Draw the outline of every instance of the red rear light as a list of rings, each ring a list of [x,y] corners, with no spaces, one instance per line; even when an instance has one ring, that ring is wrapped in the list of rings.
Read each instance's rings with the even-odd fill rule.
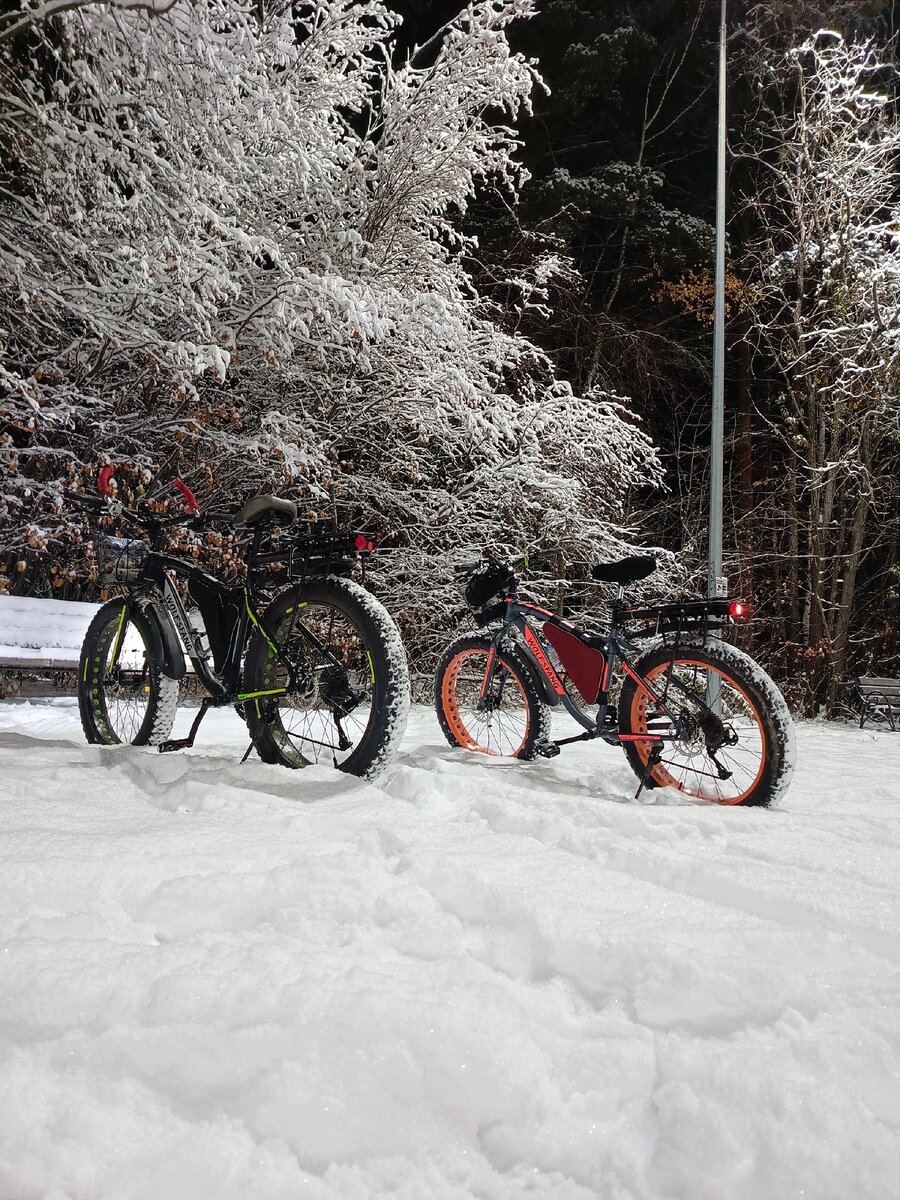
[[[747,605],[741,601],[732,601],[729,605],[728,612],[730,617],[734,620],[741,620],[746,618],[749,614],[749,610]]]

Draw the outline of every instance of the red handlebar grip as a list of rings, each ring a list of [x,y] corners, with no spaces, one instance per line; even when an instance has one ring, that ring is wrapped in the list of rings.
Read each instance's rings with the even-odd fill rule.
[[[111,495],[109,484],[115,472],[115,465],[106,465],[99,470],[97,481],[97,491],[102,495]]]
[[[181,492],[189,508],[193,512],[198,511],[199,507],[198,503],[191,489],[179,478],[175,478],[173,481],[174,486]]]

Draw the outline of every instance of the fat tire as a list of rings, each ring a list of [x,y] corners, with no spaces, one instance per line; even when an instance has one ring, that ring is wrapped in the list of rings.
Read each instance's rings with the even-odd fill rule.
[[[279,630],[289,610],[302,603],[331,607],[344,614],[356,626],[371,657],[374,676],[371,701],[372,717],[360,742],[349,756],[337,765],[340,770],[371,780],[381,774],[396,756],[406,727],[410,700],[409,672],[405,651],[396,625],[383,605],[356,581],[338,577],[320,577],[286,589],[273,600],[262,616],[263,627],[270,632]],[[295,768],[307,765],[307,760],[283,739],[279,740],[271,724],[252,701],[243,704],[243,713],[258,753],[263,761]],[[261,632],[255,630],[248,647],[243,672],[243,691],[251,692],[271,686],[276,660],[268,642]]]
[[[521,657],[505,647],[499,654],[499,660],[507,672],[517,680],[524,695],[529,718],[527,736],[515,757],[524,760],[534,759],[538,746],[549,741],[552,721],[552,711],[545,701],[529,666]],[[462,653],[468,651],[483,651],[486,655],[494,641],[489,635],[470,634],[455,640],[446,650],[437,667],[434,686],[434,702],[439,723],[446,739],[451,746],[488,753],[489,751],[465,744],[454,732],[452,722],[444,708],[444,682],[454,660]]]
[[[778,802],[790,784],[796,757],[795,731],[790,711],[778,687],[766,672],[748,655],[727,642],[701,644],[686,643],[679,647],[675,660],[699,661],[716,669],[740,687],[753,704],[760,718],[765,745],[766,761],[762,774],[751,791],[737,803],[746,807],[768,807]],[[632,705],[638,685],[627,675],[618,698],[620,733],[635,733],[631,726]],[[672,649],[656,646],[631,664],[638,675],[642,675],[671,661]],[[637,776],[644,780],[645,766],[633,744],[623,744],[627,760]],[[647,789],[659,786],[652,776],[643,783]]]
[[[83,642],[78,669],[78,699],[81,724],[89,744],[117,745],[123,742],[109,724],[102,682],[102,668],[109,645],[111,627],[117,630],[125,598],[116,598],[103,605],[90,623]],[[147,705],[144,719],[136,735],[128,744],[156,746],[168,738],[174,723],[179,696],[179,683],[162,672],[165,659],[161,636],[154,620],[136,604],[131,604],[127,619],[140,632],[147,654]]]

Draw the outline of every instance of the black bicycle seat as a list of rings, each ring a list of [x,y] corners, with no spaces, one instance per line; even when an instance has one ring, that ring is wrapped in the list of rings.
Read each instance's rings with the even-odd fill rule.
[[[230,520],[236,526],[253,526],[262,522],[284,525],[291,525],[297,519],[297,508],[295,502],[266,494],[248,500]]]
[[[653,556],[643,555],[639,556],[630,556],[614,562],[601,564],[594,567],[591,572],[592,578],[601,582],[617,583],[622,585],[646,578],[656,570],[657,563]]]

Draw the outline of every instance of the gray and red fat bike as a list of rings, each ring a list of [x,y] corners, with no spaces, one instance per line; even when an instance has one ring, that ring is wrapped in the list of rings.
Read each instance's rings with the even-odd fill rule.
[[[294,768],[317,762],[372,779],[391,759],[404,732],[409,700],[408,666],[398,631],[384,607],[349,573],[376,548],[364,534],[334,532],[294,537],[288,531],[298,518],[294,502],[269,495],[254,496],[233,514],[201,512],[192,491],[180,480],[173,481],[185,501],[186,510],[164,518],[149,504],[128,510],[112,494],[112,467],[104,467],[98,479],[98,497],[70,492],[69,499],[142,533],[143,537],[99,538],[108,564],[104,582],[124,585],[124,593],[103,604],[88,629],[80,657],[78,689],[80,716],[89,743],[147,745],[169,752],[191,746],[201,721],[210,707],[235,706],[247,725],[253,747],[264,761]],[[233,587],[165,549],[173,525],[202,532],[217,526],[236,537],[246,569],[245,583]],[[205,693],[188,737],[170,739],[187,659]],[[265,552],[263,541],[278,529],[278,545]]]
[[[618,585],[609,620],[600,633],[590,633],[540,606],[518,599],[518,573],[529,557],[511,561],[485,550],[481,561],[456,567],[476,623],[486,631],[460,637],[445,651],[435,678],[435,703],[440,724],[450,744],[473,751],[526,759],[555,756],[566,743],[599,739],[622,748],[639,781],[637,796],[645,789],[672,787],[694,799],[726,805],[768,806],[778,800],[789,784],[794,762],[794,733],[791,715],[777,686],[753,659],[721,638],[729,625],[747,613],[742,601],[723,599],[690,600],[632,608],[624,603],[625,586],[651,575],[657,564],[651,556],[635,556],[594,567],[593,579]],[[564,711],[584,730],[578,735],[551,740],[553,710]],[[559,547],[531,554],[530,562],[546,561]]]

